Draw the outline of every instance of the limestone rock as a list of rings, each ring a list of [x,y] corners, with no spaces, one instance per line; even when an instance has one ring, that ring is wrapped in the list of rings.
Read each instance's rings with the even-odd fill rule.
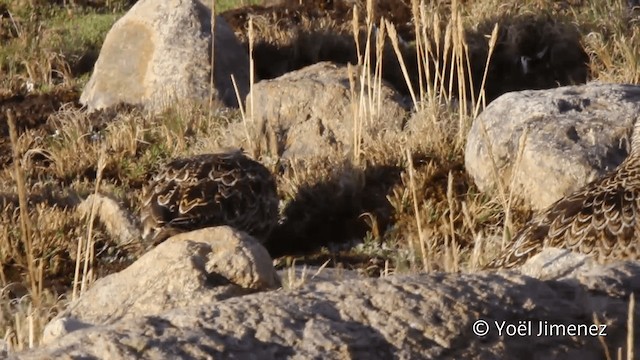
[[[474,122],[468,136],[465,152],[465,166],[481,191],[496,190],[498,180],[507,186],[512,185],[516,194],[534,209],[540,210],[580,187],[614,169],[623,161],[628,152],[629,136],[640,111],[640,87],[628,85],[594,84],[580,86],[571,86],[548,90],[514,92],[506,94],[492,102]],[[524,138],[524,148],[521,159],[517,161],[520,139]],[[493,160],[498,174],[496,179]]]
[[[595,261],[588,256],[565,249],[551,248],[545,248],[542,252],[537,254],[527,261],[520,269],[523,274],[540,279],[556,279],[566,277],[574,276],[584,270],[595,266]]]
[[[143,0],[136,3],[127,14],[116,22],[106,37],[92,75],[79,100],[90,109],[101,109],[121,103],[140,104],[153,111],[159,111],[176,102],[197,102],[208,101],[210,92],[211,46],[211,11],[198,0]],[[218,98],[229,106],[238,106],[230,77],[232,73],[238,84],[241,97],[245,96],[248,90],[248,55],[224,20],[218,16],[215,23],[215,82]]]
[[[0,339],[0,357],[5,358],[9,357],[8,356],[9,350],[9,346],[7,342],[7,341],[2,339],[1,341]]]
[[[250,236],[226,226],[221,226],[184,233],[172,237],[144,255],[140,259],[124,270],[98,280],[62,313],[58,318],[71,318],[70,323],[107,324],[129,318],[156,315],[174,308],[195,306],[201,304],[212,304],[220,300],[261,290],[273,289],[279,287],[279,279],[272,265],[272,261],[265,248]],[[65,332],[60,330],[60,324],[54,320],[50,326],[58,328],[45,330],[51,337]],[[71,330],[79,328],[71,325]]]
[[[92,325],[83,322],[73,318],[65,317],[58,317],[49,322],[46,326],[43,332],[42,340],[41,340],[43,344],[47,344],[56,339],[71,332],[91,327]]]
[[[77,206],[78,213],[85,218],[89,218],[93,210],[95,218],[99,220],[105,228],[107,233],[111,235],[118,245],[125,245],[141,239],[141,233],[137,226],[137,222],[133,215],[122,207],[112,198],[99,194],[91,194]]]
[[[587,360],[604,358],[603,346],[598,336],[537,336],[542,321],[563,326],[592,325],[594,314],[606,328],[606,344],[610,350],[626,346],[628,299],[631,293],[640,291],[640,264],[630,262],[603,266],[594,265],[588,272],[582,271],[579,276],[556,280],[541,280],[509,271],[468,274],[439,273],[334,282],[311,282],[298,290],[265,292],[222,301],[215,304],[185,304],[182,308],[151,316],[121,319],[110,324],[74,332],[38,349],[15,355],[15,359],[71,358],[150,359],[254,358],[265,359],[295,358],[414,359],[551,359],[555,358]],[[497,326],[519,323],[531,324],[531,335],[517,336],[499,335]],[[479,319],[487,322],[489,333],[481,337],[473,333],[474,325]],[[636,336],[634,347],[639,348],[640,339]],[[640,314],[636,306],[635,318]]]
[[[305,266],[294,266],[278,271],[278,274],[282,280],[283,288],[287,288],[292,289],[311,282],[334,281],[339,281],[350,280],[364,277],[355,270],[351,270],[342,268],[331,268],[316,266]]]
[[[333,64],[328,62],[321,62],[271,80],[264,80],[254,85],[252,95],[247,96],[247,106],[250,111],[249,97],[253,95],[254,123],[250,125],[253,139],[259,139],[264,133],[272,135],[270,149],[277,149],[278,154],[287,159],[303,159],[334,152],[345,154],[353,149],[354,127],[354,113],[347,66]],[[379,109],[375,106],[370,118],[362,122],[362,136],[380,140],[387,132],[396,133],[402,130],[404,119],[406,115],[402,97],[391,87],[383,82],[381,88]],[[360,87],[356,84],[354,92],[359,93]],[[358,70],[353,70],[353,74],[358,74]],[[244,134],[244,129],[236,133]]]

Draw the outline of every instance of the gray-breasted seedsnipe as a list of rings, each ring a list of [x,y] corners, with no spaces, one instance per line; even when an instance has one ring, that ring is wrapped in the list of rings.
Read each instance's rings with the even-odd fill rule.
[[[141,214],[141,218],[144,238],[156,244],[175,234],[212,226],[227,225],[246,232],[264,242],[278,222],[278,199],[275,180],[269,170],[260,163],[249,158],[240,149],[219,153],[198,155],[186,158],[178,158],[163,166],[146,188]]]
[[[637,120],[631,142],[631,151],[628,157],[611,173],[586,185],[572,194],[557,201],[544,211],[536,216],[515,236],[514,241],[502,254],[487,266],[491,268],[509,268],[523,264],[529,258],[538,253],[545,247],[554,247],[567,249],[591,256],[600,263],[616,260],[631,259],[640,259],[640,219],[638,218],[640,210],[640,121]]]

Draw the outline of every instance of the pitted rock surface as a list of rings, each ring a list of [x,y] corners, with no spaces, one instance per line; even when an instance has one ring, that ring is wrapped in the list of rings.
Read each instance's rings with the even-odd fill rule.
[[[594,314],[606,328],[606,343],[609,349],[625,348],[628,301],[629,295],[640,290],[640,267],[638,263],[629,262],[591,268],[591,276],[582,271],[575,277],[556,280],[540,280],[513,272],[467,274],[441,273],[328,282],[312,282],[298,290],[282,290],[253,294],[217,302],[184,307],[153,316],[123,319],[104,326],[98,326],[73,332],[41,348],[13,356],[20,359],[34,359],[49,357],[64,359],[83,358],[139,359],[258,358],[262,359],[297,358],[355,358],[494,359],[498,358],[523,359],[561,358],[587,360],[604,358],[604,351],[600,340],[593,336],[537,336],[539,320],[554,324],[592,325]],[[531,323],[532,336],[499,336],[495,324],[509,324]],[[481,318],[490,325],[489,335],[479,337],[472,332],[473,324]],[[607,292],[607,286],[616,286],[618,291]],[[640,339],[636,338],[636,349],[640,344]],[[636,306],[635,317],[640,312]]]
[[[325,62],[321,62],[270,80],[264,80],[254,85],[252,91],[247,98],[247,112],[251,110],[251,98],[253,102],[254,118],[247,126],[252,139],[268,139],[268,144],[257,144],[286,159],[307,159],[319,156],[325,156],[329,153],[347,154],[353,150],[354,130],[359,127],[362,141],[384,141],[386,134],[397,134],[402,131],[407,114],[405,106],[405,99],[392,87],[383,80],[378,90],[373,91],[375,87],[364,86],[365,100],[358,97],[361,88],[359,84],[360,68],[341,65]],[[239,140],[246,136],[244,124],[238,124],[239,130],[231,129],[230,133],[237,133]],[[355,79],[354,90],[355,94],[351,94],[350,72]],[[368,103],[370,91],[375,102]],[[362,109],[357,116],[354,107]],[[361,122],[355,123],[355,118],[360,118]],[[230,137],[227,141],[236,141]]]
[[[630,135],[635,123],[640,117],[640,86],[595,83],[582,86],[570,86],[546,90],[531,90],[508,93],[493,101],[475,120],[469,132],[465,152],[465,167],[481,191],[499,191],[500,185],[508,191],[508,185],[518,190],[513,192],[534,209],[543,209],[562,197],[615,169],[625,158],[629,151]],[[521,142],[524,146],[521,157],[518,156]]]
[[[122,271],[105,277],[97,281],[62,313],[56,319],[72,319],[60,322],[52,321],[52,326],[45,330],[45,342],[65,333],[65,329],[73,330],[86,324],[108,324],[126,319],[147,316],[155,316],[175,308],[187,307],[213,303],[217,301],[262,290],[274,289],[280,286],[280,280],[273,267],[271,258],[265,248],[256,240],[250,236],[226,226],[220,226],[179,234],[162,243]]]

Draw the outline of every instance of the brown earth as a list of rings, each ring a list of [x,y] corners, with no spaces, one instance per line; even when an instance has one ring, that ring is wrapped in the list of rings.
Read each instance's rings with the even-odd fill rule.
[[[50,115],[59,110],[62,106],[67,104],[74,108],[79,108],[79,92],[72,89],[56,89],[51,92],[38,94],[18,94],[12,93],[0,95],[0,109],[2,109],[0,116],[0,167],[4,167],[12,163],[12,149],[9,134],[7,118],[7,111],[11,111],[15,117],[15,122],[19,132],[29,129],[40,130],[47,132],[55,131],[47,127],[47,121]]]

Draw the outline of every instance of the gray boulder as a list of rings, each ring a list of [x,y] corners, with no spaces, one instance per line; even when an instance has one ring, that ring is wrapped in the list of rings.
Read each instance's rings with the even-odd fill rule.
[[[254,140],[264,139],[269,144],[264,146],[286,159],[308,159],[319,155],[325,156],[329,153],[347,154],[353,149],[354,129],[354,111],[350,86],[348,67],[327,62],[321,62],[287,74],[275,79],[262,81],[254,85],[252,92],[246,99],[249,112],[250,96],[253,96],[254,120],[249,125],[251,136]],[[361,133],[364,140],[382,141],[386,134],[396,134],[402,130],[407,113],[404,106],[404,99],[390,86],[383,82],[380,89],[380,106],[363,106],[367,109],[373,109],[362,123]],[[242,138],[245,134],[243,124],[239,124],[240,130],[231,132]],[[357,84],[355,90],[356,94],[361,90]],[[353,74],[359,74],[358,70],[354,67]],[[230,137],[228,141],[237,141]]]
[[[157,112],[177,102],[204,102],[209,101],[211,61],[211,11],[198,0],[143,0],[136,3],[129,12],[116,22],[106,37],[92,75],[79,100],[90,109],[103,109],[120,103],[143,104],[147,109]],[[249,85],[248,66],[248,55],[226,22],[217,16],[215,32],[215,82],[217,97],[229,106],[238,106],[230,77],[234,74],[242,99],[247,94]]]
[[[100,359],[204,359],[230,358],[253,359],[309,358],[400,359],[572,359],[587,360],[604,358],[601,330],[606,334],[605,343],[611,353],[626,346],[629,294],[640,291],[640,263],[628,262],[604,266],[595,265],[583,269],[568,278],[541,280],[509,271],[468,274],[440,273],[370,279],[311,282],[297,290],[264,292],[207,304],[195,302],[154,316],[129,317],[104,325],[75,331],[40,348],[14,355],[14,359],[71,358]],[[536,336],[540,330],[568,332],[564,334]],[[511,333],[523,323],[525,333],[518,335]],[[633,345],[638,348],[640,340],[637,336]],[[602,326],[594,324],[594,314]],[[489,329],[487,334],[475,334],[485,329]],[[575,335],[579,328],[583,335]],[[636,319],[640,312],[636,306]]]
[[[580,86],[570,86],[547,90],[514,92],[506,94],[492,102],[474,122],[468,135],[465,153],[465,166],[481,191],[496,191],[499,180],[507,188],[512,185],[515,194],[534,209],[542,209],[580,187],[612,170],[623,161],[628,152],[629,135],[640,114],[640,87],[628,85],[594,84]],[[520,138],[524,138],[524,148],[521,159],[517,161]]]
[[[274,269],[269,254],[259,242],[250,236],[226,226],[220,226],[179,234],[172,237],[144,255],[129,267],[118,273],[107,276],[95,282],[87,292],[83,294],[45,328],[44,342],[51,341],[67,332],[86,327],[90,324],[109,324],[126,319],[157,315],[172,309],[214,303],[221,300],[262,290],[274,289],[280,286],[279,278]]]

